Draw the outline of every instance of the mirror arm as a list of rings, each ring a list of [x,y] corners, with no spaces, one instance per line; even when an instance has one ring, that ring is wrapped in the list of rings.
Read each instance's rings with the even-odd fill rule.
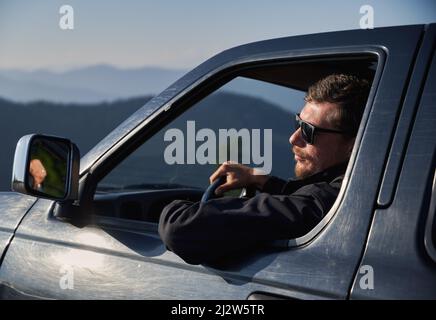
[[[91,181],[92,177],[92,174],[88,172],[80,180],[78,184],[78,200],[72,201],[57,201],[54,207],[53,212],[54,216],[58,218],[63,219],[69,220],[73,224],[82,227],[90,223],[94,212],[93,199],[92,195],[94,194]]]

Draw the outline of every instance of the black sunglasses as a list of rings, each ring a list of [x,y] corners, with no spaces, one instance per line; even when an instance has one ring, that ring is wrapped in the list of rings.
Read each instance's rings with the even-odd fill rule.
[[[340,134],[344,134],[345,132],[343,131],[331,129],[320,128],[313,125],[305,121],[300,118],[300,113],[296,114],[296,130],[301,129],[302,136],[305,141],[309,144],[313,144],[314,142],[315,134],[319,132],[324,132]]]

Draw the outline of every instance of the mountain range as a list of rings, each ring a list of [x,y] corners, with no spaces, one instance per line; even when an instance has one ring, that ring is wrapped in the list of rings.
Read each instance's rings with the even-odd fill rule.
[[[95,65],[61,72],[57,72],[41,69],[42,70],[27,71],[11,69],[0,70],[0,96],[16,102],[28,102],[39,100],[66,103],[97,103],[136,96],[153,95],[159,93],[184,74],[185,70],[173,70],[151,67],[146,67],[130,69],[123,69],[108,65]]]
[[[186,73],[186,70],[170,69],[155,67],[147,67],[124,69],[109,65],[101,64],[63,71],[53,71],[42,69],[31,71],[12,69],[0,69],[0,96],[11,101],[24,103],[42,100],[58,103],[91,104],[114,101],[118,99],[128,99],[136,96],[155,95],[161,92]],[[290,108],[290,102],[297,97],[301,97],[302,93],[275,85],[243,78],[236,78],[224,87],[225,91],[257,97],[262,96],[262,98],[286,110]],[[301,103],[296,106],[301,107]]]
[[[13,155],[17,141],[21,136],[31,133],[44,133],[69,138],[79,146],[82,155],[131,114],[142,106],[156,94],[162,91],[183,75],[186,71],[147,67],[132,69],[122,69],[107,65],[98,65],[61,72],[42,70],[27,71],[19,70],[0,70],[0,133],[2,137],[2,156],[0,160],[0,190],[9,190],[12,167]],[[254,128],[274,128],[273,146],[285,156],[283,161],[274,160],[274,172],[279,173],[287,172],[292,159],[287,141],[291,124],[292,106],[299,106],[302,101],[303,93],[283,87],[249,79],[238,77],[225,85],[208,98],[207,107],[204,101],[199,103],[208,108],[208,112],[193,111],[193,117],[201,127],[217,130],[219,125],[222,128],[246,128],[248,124]],[[148,159],[156,167],[154,172],[161,172],[162,155],[164,151],[163,136],[158,134],[155,139],[150,141],[153,146],[141,155],[141,159]],[[202,171],[212,170],[213,168],[200,167],[193,171],[191,177]],[[139,168],[141,163],[131,164]],[[176,121],[177,127],[184,125]]]
[[[281,108],[264,100],[248,96],[225,92],[216,92],[198,103],[165,127],[136,151],[108,177],[110,184],[117,184],[121,181],[129,181],[135,183],[146,181],[178,181],[188,185],[202,187],[208,184],[207,178],[217,167],[212,165],[202,166],[166,166],[163,156],[167,144],[164,140],[164,133],[169,128],[186,128],[187,120],[195,120],[198,128],[210,128],[216,132],[220,128],[245,128],[272,129],[273,174],[288,178],[293,164],[293,159],[288,139],[293,129],[292,112],[286,112]],[[0,131],[2,138],[0,164],[0,191],[9,191],[10,187],[13,159],[16,143],[21,136],[32,133],[40,133],[65,137],[76,143],[82,156],[119,124],[148,101],[152,96],[145,96],[95,104],[65,104],[41,101],[29,103],[19,103],[0,98]]]

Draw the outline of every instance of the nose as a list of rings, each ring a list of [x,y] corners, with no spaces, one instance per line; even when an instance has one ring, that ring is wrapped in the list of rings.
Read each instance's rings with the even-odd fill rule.
[[[302,137],[301,134],[301,129],[299,128],[290,136],[289,141],[291,145],[300,146],[298,147],[303,147],[305,146],[305,142]]]

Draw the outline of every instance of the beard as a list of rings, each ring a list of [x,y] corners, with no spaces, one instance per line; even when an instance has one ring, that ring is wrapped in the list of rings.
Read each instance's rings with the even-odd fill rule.
[[[297,161],[295,165],[294,172],[295,170],[295,175],[297,179],[304,179],[314,174],[313,170],[312,170],[303,164],[299,161]]]
[[[304,160],[298,161],[296,161],[294,170],[296,179],[304,179],[315,174],[320,171],[320,168],[316,165],[317,161],[314,159],[310,158],[302,152],[298,152],[294,149],[294,153]]]

